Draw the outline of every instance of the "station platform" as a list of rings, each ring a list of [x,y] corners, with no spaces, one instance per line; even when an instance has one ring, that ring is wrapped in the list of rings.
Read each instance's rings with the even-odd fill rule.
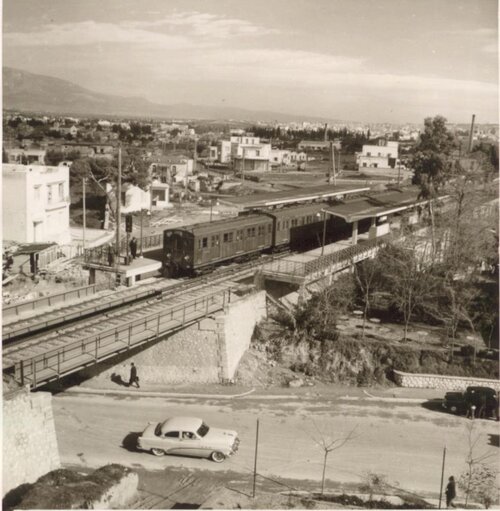
[[[162,266],[161,262],[153,259],[143,258],[139,257],[131,261],[131,263],[127,265],[121,263],[117,271],[116,267],[95,263],[86,263],[85,266],[90,270],[89,283],[91,284],[95,282],[95,272],[100,271],[113,272],[118,273],[121,282],[129,287],[134,285],[143,278],[149,277],[151,274],[160,270]]]

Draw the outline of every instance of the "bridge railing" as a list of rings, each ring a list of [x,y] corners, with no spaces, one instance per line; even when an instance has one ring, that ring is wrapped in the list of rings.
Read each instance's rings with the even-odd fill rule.
[[[44,307],[48,307],[74,299],[92,295],[102,290],[111,288],[108,283],[100,283],[76,288],[67,291],[46,296],[23,302],[13,304],[2,308],[2,314],[3,318],[8,318],[14,316],[19,316],[20,314],[36,310]]]
[[[385,243],[385,237],[381,237],[376,239],[360,243],[356,245],[350,246],[329,254],[324,255],[309,261],[278,260],[272,262],[264,267],[264,273],[270,274],[283,275],[300,278],[304,278],[310,275],[339,265],[344,266],[349,263],[354,262],[354,263],[371,256]]]
[[[142,318],[122,323],[120,326],[109,328],[89,337],[20,361],[15,364],[15,378],[22,385],[28,384],[34,388],[42,384],[74,371],[151,340],[223,308],[230,302],[230,290],[223,290],[187,302],[183,304],[152,313]]]

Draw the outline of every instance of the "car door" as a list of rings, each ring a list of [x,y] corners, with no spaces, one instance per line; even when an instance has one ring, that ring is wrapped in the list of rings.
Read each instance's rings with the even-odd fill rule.
[[[158,442],[158,448],[163,449],[166,453],[171,454],[175,453],[175,449],[179,447],[179,441],[180,431],[167,431],[161,438]]]
[[[202,444],[202,440],[193,432],[189,431],[182,431],[180,437],[179,441],[180,445],[178,454],[181,454],[189,456],[201,457],[206,455],[206,448],[204,448]]]

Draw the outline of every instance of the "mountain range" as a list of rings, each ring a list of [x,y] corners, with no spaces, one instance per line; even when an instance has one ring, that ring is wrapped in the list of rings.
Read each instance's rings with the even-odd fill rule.
[[[301,122],[305,121],[316,122],[343,122],[336,120],[316,117],[300,116],[268,111],[257,111],[227,106],[216,106],[196,105],[184,103],[169,105],[158,104],[140,97],[125,97],[95,92],[63,79],[33,73],[9,67],[3,67],[3,108],[16,111],[87,116],[101,116],[106,115],[128,117],[176,119],[193,119],[234,120],[254,122],[258,121]]]

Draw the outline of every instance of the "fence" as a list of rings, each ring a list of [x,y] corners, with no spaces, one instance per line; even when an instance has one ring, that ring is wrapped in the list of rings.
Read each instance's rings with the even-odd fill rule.
[[[7,306],[2,309],[2,314],[3,318],[18,316],[23,313],[36,310],[45,307],[49,307],[59,303],[63,303],[72,299],[88,296],[104,289],[109,289],[110,287],[108,283],[100,283],[81,287],[60,293],[55,294]]]
[[[381,247],[384,242],[382,238],[378,238],[373,240],[368,241],[342,249],[336,252],[322,256],[313,260],[305,262],[301,261],[285,260],[274,261],[265,267],[264,272],[267,274],[284,274],[288,276],[295,277],[304,278],[312,274],[329,269],[333,269],[337,266],[345,267],[346,263],[351,264],[372,256]]]
[[[111,243],[110,245],[107,245],[86,249],[84,253],[84,261],[87,263],[101,264],[102,265],[110,266],[110,251],[112,254],[113,262],[116,256],[115,249],[115,243]],[[156,235],[144,236],[142,240],[142,251],[153,249],[157,249],[163,247],[163,234],[154,234]],[[127,253],[127,238],[122,238],[120,244],[120,258]],[[140,254],[141,248],[141,240],[138,240],[138,251]]]
[[[159,312],[152,313],[142,318],[122,323],[120,326],[107,329],[86,338],[20,361],[15,364],[15,379],[23,385],[28,384],[34,387],[75,371],[89,365],[152,340],[195,321],[224,308],[230,301],[230,290],[222,290],[187,302],[183,304],[164,309]]]

